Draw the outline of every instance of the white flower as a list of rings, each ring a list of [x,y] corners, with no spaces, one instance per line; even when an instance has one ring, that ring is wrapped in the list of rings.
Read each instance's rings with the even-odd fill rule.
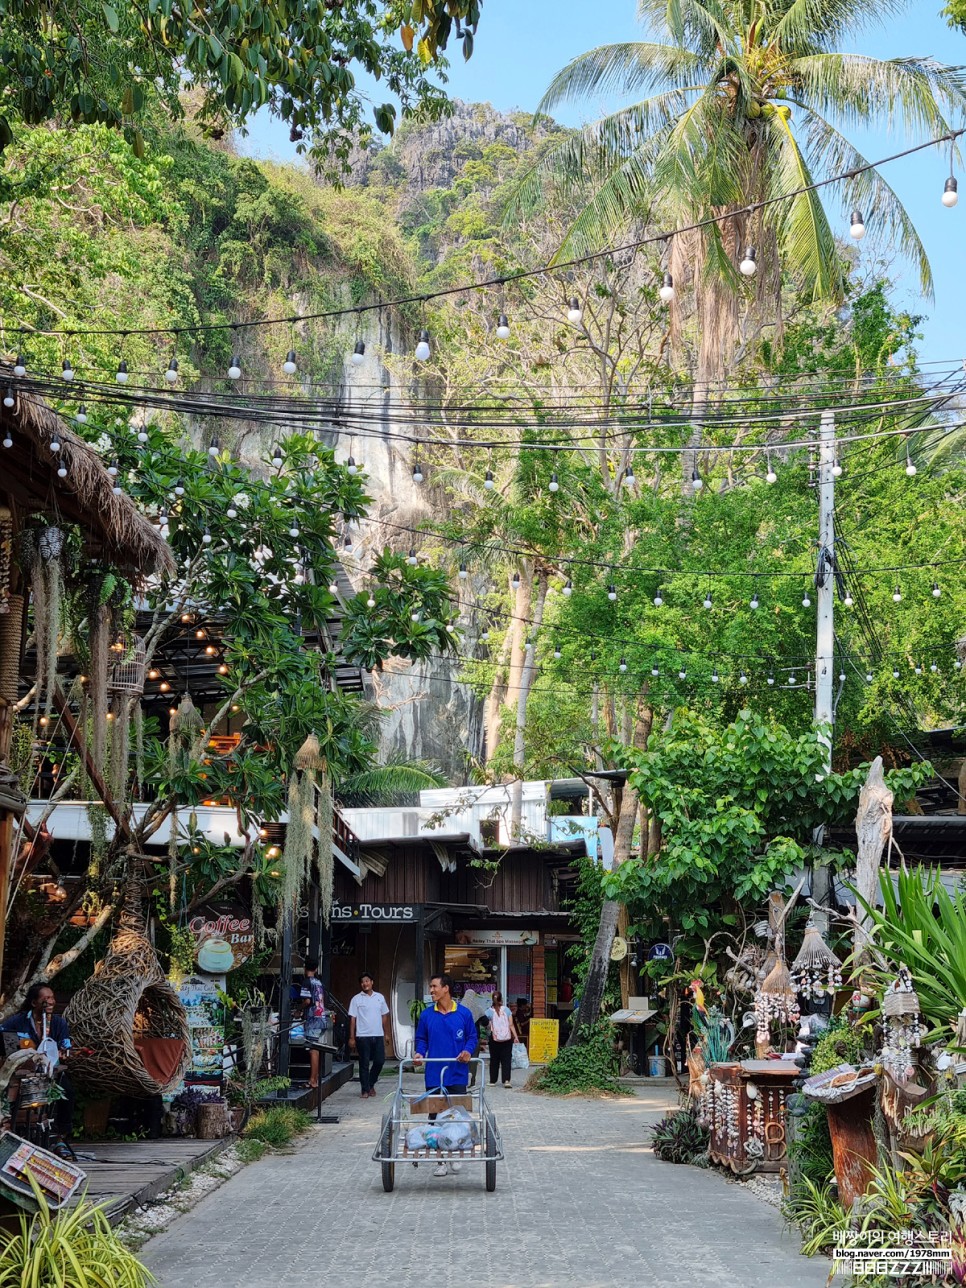
[[[232,504],[235,509],[247,510],[251,504],[250,497],[242,491],[233,496],[232,500]]]

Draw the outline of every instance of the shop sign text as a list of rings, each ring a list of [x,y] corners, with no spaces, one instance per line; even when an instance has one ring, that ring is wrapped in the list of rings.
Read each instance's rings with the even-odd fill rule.
[[[401,905],[362,903],[358,905],[346,904],[334,904],[332,911],[333,921],[346,922],[392,922],[399,923],[414,922],[418,919],[419,905]]]

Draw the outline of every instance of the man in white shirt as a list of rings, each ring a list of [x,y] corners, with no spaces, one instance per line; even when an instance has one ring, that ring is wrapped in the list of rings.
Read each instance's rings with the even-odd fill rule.
[[[367,973],[363,973],[360,978],[361,991],[352,998],[349,1007],[350,1027],[349,1046],[351,1051],[358,1049],[360,1070],[361,1098],[375,1097],[375,1086],[385,1061],[385,1045],[389,1038],[389,1008],[383,995],[375,991],[373,978]]]

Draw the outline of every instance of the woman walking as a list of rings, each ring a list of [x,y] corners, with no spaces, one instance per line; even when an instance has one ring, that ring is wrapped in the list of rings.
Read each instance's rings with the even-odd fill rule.
[[[490,1061],[489,1082],[494,1086],[501,1075],[503,1084],[508,1089],[511,1085],[511,1061],[513,1044],[520,1041],[512,1014],[504,1004],[502,994],[496,991],[493,996],[493,1005],[485,1012],[489,1023],[489,1045]]]

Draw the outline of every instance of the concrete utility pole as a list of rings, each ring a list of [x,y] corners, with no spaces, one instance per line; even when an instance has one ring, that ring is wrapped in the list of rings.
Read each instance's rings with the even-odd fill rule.
[[[832,727],[834,719],[833,691],[834,677],[834,608],[835,578],[831,558],[834,553],[834,506],[836,451],[834,411],[826,410],[821,413],[819,445],[819,550],[817,563],[816,602],[815,722],[828,727],[821,737],[826,750],[824,773],[830,773],[832,766]],[[830,906],[832,885],[828,868],[821,866],[811,870],[812,898],[822,906]],[[826,914],[816,914],[817,927],[824,936],[828,930]],[[816,845],[822,844],[825,829],[820,825],[815,831],[813,839]]]

